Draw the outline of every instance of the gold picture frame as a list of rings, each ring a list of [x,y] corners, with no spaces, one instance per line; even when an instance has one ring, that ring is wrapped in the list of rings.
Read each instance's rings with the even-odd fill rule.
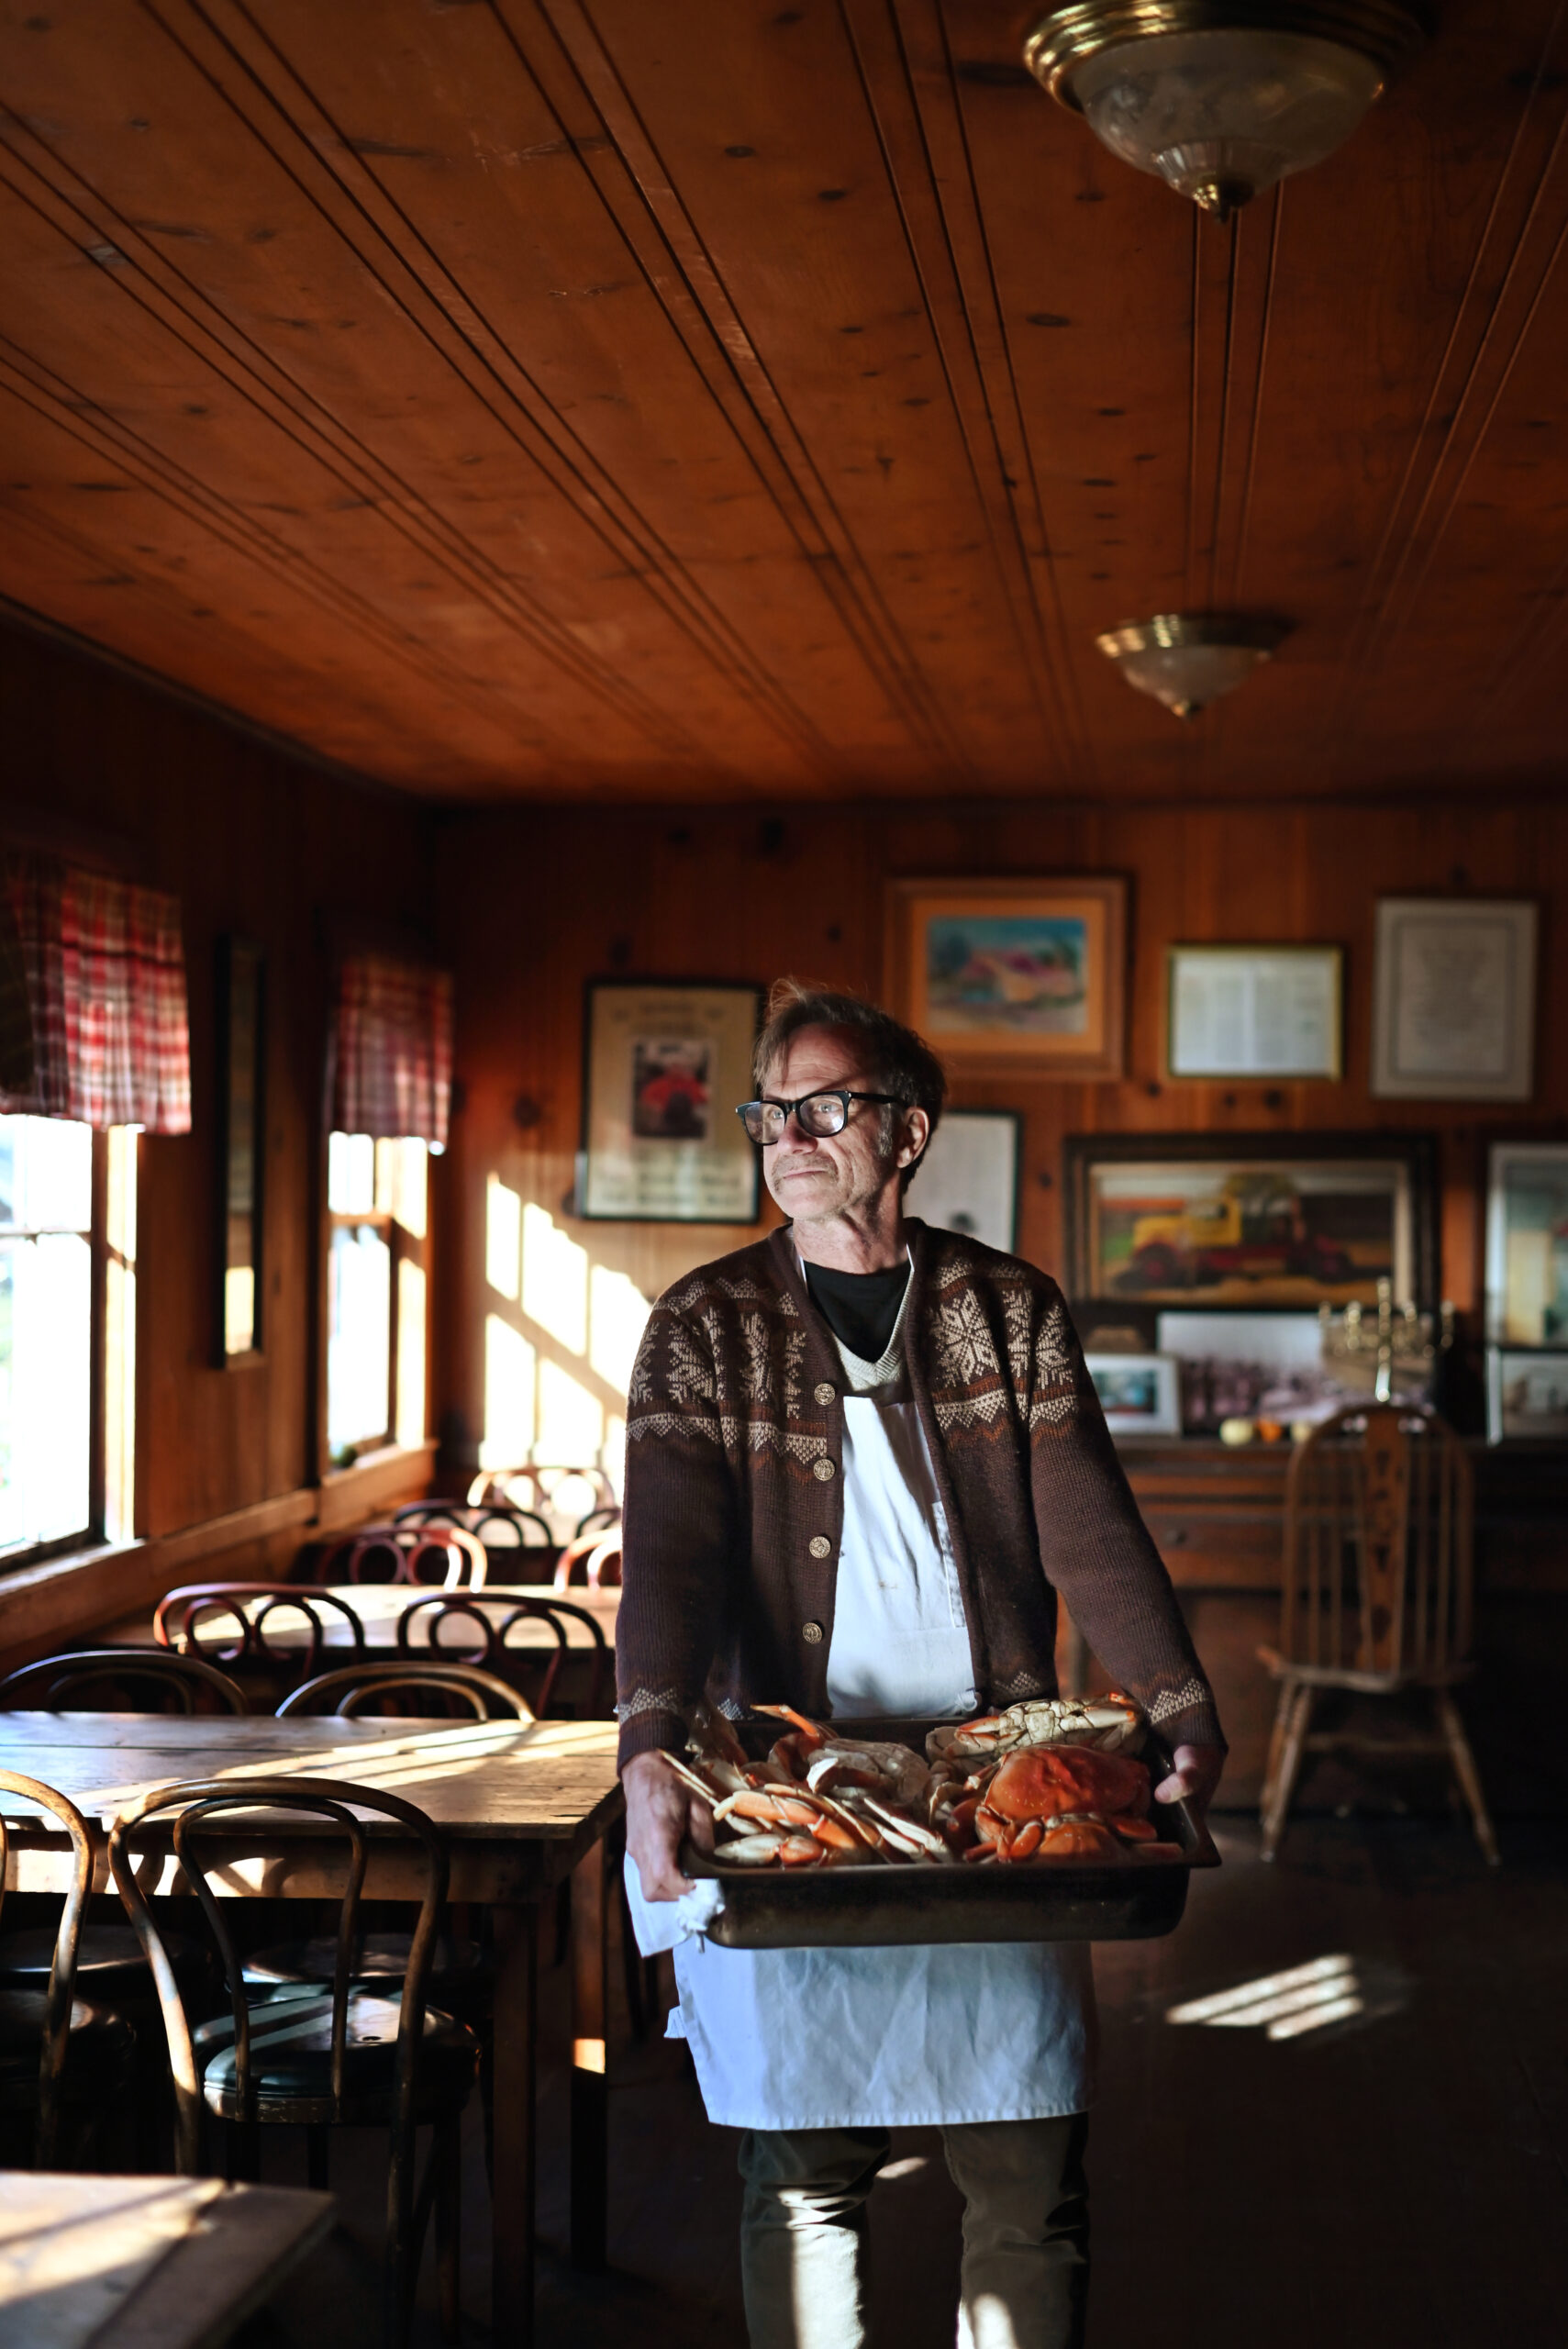
[[[1117,875],[997,879],[897,879],[886,885],[884,941],[885,996],[892,1008],[929,1042],[956,1074],[1039,1074],[1092,1079],[1119,1077],[1125,1066],[1127,883]]]

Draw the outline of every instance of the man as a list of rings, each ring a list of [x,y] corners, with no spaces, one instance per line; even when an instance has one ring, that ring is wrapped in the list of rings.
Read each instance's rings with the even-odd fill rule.
[[[946,1087],[939,1062],[917,1036],[860,999],[781,985],[753,1063],[759,1098],[741,1109],[787,1227],[680,1282],[653,1308],[629,1389],[618,1674],[628,1850],[647,1901],[672,1901],[691,1889],[677,1858],[683,1839],[711,1850],[712,1820],[658,1758],[684,1744],[684,1712],[703,1697],[735,1719],[755,1702],[785,1701],[816,1718],[957,1717],[1052,1691],[1057,1590],[1115,1679],[1139,1699],[1174,1751],[1159,1798],[1209,1798],[1224,1753],[1211,1694],[1116,1458],[1059,1289],[1033,1267],[903,1216],[903,1194],[935,1129]],[[859,2349],[864,2339],[863,2206],[896,2123],[939,2123],[966,2206],[959,2337],[965,2349],[1073,2349],[1081,2340],[1088,2262],[1084,2154],[1095,2034],[1088,1950],[1073,1943],[740,1953],[695,1938],[675,1948],[680,2015],[711,2119],[741,2128],[743,2280],[752,2349]]]

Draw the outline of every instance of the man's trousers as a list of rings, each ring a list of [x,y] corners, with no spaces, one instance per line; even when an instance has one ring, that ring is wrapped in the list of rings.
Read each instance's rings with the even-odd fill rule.
[[[966,2202],[957,2338],[961,2349],[1082,2349],[1088,2280],[1087,2193],[1084,2167],[1087,2114],[1059,2118],[946,2126],[943,2132],[948,2166]],[[864,2202],[891,2146],[885,2128],[743,2132],[739,2164],[745,2188],[741,2244],[745,2303],[751,2349],[862,2349],[867,2340]]]

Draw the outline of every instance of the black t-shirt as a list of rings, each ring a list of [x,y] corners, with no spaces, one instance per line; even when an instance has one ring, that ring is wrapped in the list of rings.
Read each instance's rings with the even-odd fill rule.
[[[803,1266],[809,1295],[836,1337],[863,1362],[879,1362],[892,1337],[910,1274],[907,1259],[895,1266],[870,1274],[855,1274],[806,1263]]]

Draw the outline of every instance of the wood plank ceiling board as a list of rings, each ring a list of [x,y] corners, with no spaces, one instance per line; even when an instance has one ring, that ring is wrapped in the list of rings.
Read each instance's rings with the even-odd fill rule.
[[[1553,0],[1451,0],[1429,50],[1340,155],[1218,228],[1110,157],[1022,72],[1026,9],[990,0],[359,0],[348,10],[301,0],[7,0],[0,7],[1,595],[331,759],[429,796],[723,799],[910,796],[1116,797],[1463,787],[1483,774],[1545,787],[1562,772],[1568,571],[1568,13]],[[1293,622],[1279,660],[1190,729],[1129,692],[1093,646],[1098,629],[1161,609],[1237,605]]]

